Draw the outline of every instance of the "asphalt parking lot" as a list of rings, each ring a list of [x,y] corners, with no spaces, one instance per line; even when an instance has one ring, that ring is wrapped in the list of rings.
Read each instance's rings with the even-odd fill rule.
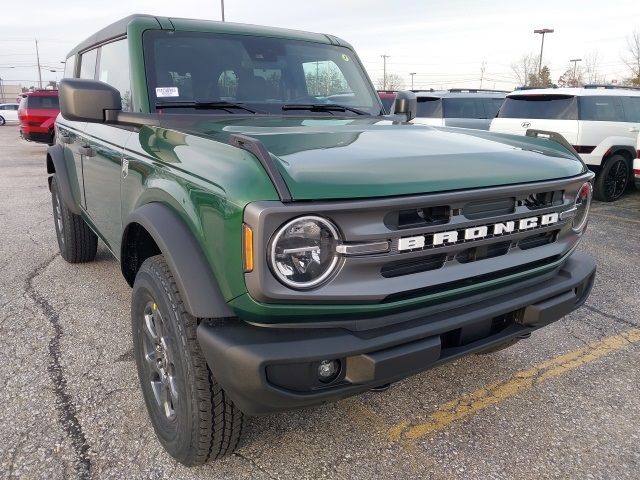
[[[373,392],[318,408],[247,420],[246,437],[236,455],[194,470],[173,462],[158,443],[147,418],[133,362],[129,315],[130,293],[116,262],[102,246],[94,263],[70,266],[60,258],[54,232],[44,159],[45,146],[19,140],[16,126],[0,127],[0,414],[0,478],[40,479],[83,478],[279,479],[464,478],[638,478],[640,467],[640,391],[640,192],[633,191],[616,204],[594,204],[589,228],[579,248],[596,257],[599,276],[586,306],[507,350],[484,356],[471,356],[405,380],[380,393]]]

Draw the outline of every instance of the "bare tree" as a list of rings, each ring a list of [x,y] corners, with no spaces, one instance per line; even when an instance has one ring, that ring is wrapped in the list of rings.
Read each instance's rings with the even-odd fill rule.
[[[534,54],[529,53],[523,55],[516,61],[511,64],[511,68],[519,84],[523,86],[527,85],[531,76],[537,76],[537,69],[539,62],[539,56]]]
[[[584,72],[587,85],[588,84],[596,84],[605,82],[604,76],[599,73],[599,53],[596,49],[585,56],[584,61]]]
[[[399,90],[403,88],[405,84],[405,82],[402,76],[395,74],[387,74],[386,81],[386,90]],[[379,90],[385,89],[385,80],[381,77],[377,79],[376,84]]]
[[[559,78],[557,84],[560,87],[581,87],[584,83],[584,76],[583,69],[579,66],[570,66]]]
[[[623,59],[631,71],[631,76],[628,80],[629,84],[640,86],[640,30],[634,30],[632,34],[627,39],[627,56]]]

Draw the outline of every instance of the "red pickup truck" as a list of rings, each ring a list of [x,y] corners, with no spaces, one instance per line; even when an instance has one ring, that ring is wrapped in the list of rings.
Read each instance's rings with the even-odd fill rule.
[[[20,133],[21,137],[29,141],[41,142],[52,145],[54,142],[54,124],[59,111],[58,90],[36,90],[36,91],[25,93],[22,96],[18,110],[18,118],[20,122]]]

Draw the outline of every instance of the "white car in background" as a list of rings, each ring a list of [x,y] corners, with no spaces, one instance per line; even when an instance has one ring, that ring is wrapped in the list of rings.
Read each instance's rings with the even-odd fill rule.
[[[528,130],[539,130],[559,133],[574,147],[588,167],[596,173],[594,188],[594,198],[603,201],[614,201],[621,197],[632,179],[633,160],[636,156],[636,143],[640,125],[640,89],[594,85],[588,85],[583,88],[556,88],[521,90],[508,94],[496,117],[491,122],[490,131],[526,135]]]
[[[637,138],[636,149],[636,158],[634,161],[633,168],[635,185],[638,190],[640,190],[640,133]]]
[[[17,112],[19,105],[18,103],[4,103],[0,105],[0,126],[4,126],[7,123],[18,123],[18,117]]]

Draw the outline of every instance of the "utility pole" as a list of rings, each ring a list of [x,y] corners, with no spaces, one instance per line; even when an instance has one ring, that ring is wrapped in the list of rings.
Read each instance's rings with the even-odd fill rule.
[[[225,17],[224,4],[224,0],[221,0],[221,12],[222,22],[225,22]]]
[[[482,61],[481,68],[480,88],[481,90],[483,85],[483,80],[486,68],[486,61]]]
[[[539,60],[539,65],[538,76],[542,75],[541,74],[542,62],[544,43],[545,34],[554,32],[554,29],[544,28],[542,29],[538,29],[534,30],[535,35],[536,34],[542,34],[541,48]]]
[[[414,75],[417,73],[413,72],[408,74],[411,76],[411,90],[415,89],[414,88]]]
[[[577,62],[579,62],[583,60],[581,59],[571,59],[570,62],[572,62],[574,64],[573,71],[573,80],[575,84],[576,87],[577,85],[578,87],[577,82],[578,84],[576,76]]]
[[[5,98],[5,94],[4,89],[3,80],[0,76],[0,95],[3,103],[7,102],[7,100]]]
[[[386,68],[386,61],[388,57],[389,59],[389,55],[384,54],[380,56],[383,58],[383,90],[386,90],[387,81]]]
[[[36,52],[37,58],[37,62],[39,81],[39,88],[42,89],[42,83],[41,68],[39,56],[38,43],[37,38],[35,41]]]

